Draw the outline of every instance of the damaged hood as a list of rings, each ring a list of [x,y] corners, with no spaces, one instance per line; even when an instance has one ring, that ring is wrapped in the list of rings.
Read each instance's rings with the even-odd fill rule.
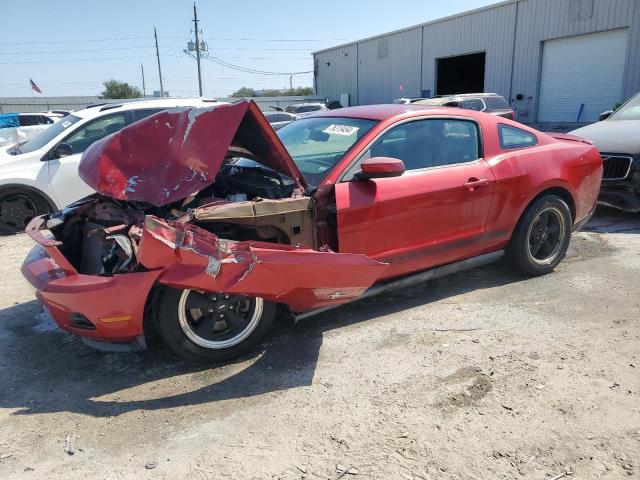
[[[98,192],[116,199],[147,202],[156,206],[162,206],[182,199],[201,190],[213,183],[229,149],[233,147],[249,150],[260,163],[293,179],[300,188],[307,186],[302,175],[288,152],[255,103],[251,101],[240,101],[235,103],[206,108],[177,108],[164,111],[134,123],[121,130],[94,143],[84,152],[79,167],[79,176],[92,188]]]

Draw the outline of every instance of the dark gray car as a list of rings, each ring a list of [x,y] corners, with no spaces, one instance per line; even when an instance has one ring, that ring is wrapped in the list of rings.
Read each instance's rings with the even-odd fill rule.
[[[601,121],[575,130],[570,133],[592,140],[603,157],[603,178],[599,198],[600,203],[619,208],[625,211],[640,213],[640,91],[614,112],[608,111],[601,114]]]

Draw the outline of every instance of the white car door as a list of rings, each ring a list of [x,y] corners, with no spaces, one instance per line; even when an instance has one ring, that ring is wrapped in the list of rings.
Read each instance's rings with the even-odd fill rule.
[[[88,122],[58,143],[50,152],[47,162],[50,187],[58,205],[65,206],[95,192],[78,176],[78,167],[82,154],[91,144],[100,139],[123,128],[126,123],[125,112],[118,112],[98,118]],[[55,154],[56,149],[60,151],[66,151],[72,154],[61,156]]]

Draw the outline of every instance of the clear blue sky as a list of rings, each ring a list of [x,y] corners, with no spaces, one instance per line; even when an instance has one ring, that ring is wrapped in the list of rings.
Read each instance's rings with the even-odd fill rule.
[[[102,89],[102,81],[112,78],[141,87],[140,63],[144,65],[147,93],[159,89],[159,85],[153,38],[154,24],[158,31],[164,86],[174,96],[197,96],[196,63],[182,52],[192,35],[192,1],[109,0],[100,2],[71,0],[56,2],[41,0],[5,1],[0,9],[2,16],[0,31],[0,96],[30,96],[29,77],[33,78],[47,96],[74,95],[97,95]],[[263,71],[284,72],[313,70],[312,51],[491,4],[496,0],[407,0],[397,1],[379,0],[359,1],[329,0],[309,2],[302,0],[258,1],[201,1],[197,2],[201,30],[212,55],[230,63]],[[288,86],[288,76],[267,76],[241,72],[204,60],[203,65],[204,96],[226,96],[241,86],[260,88],[280,88]],[[294,86],[312,86],[312,73],[294,78]]]

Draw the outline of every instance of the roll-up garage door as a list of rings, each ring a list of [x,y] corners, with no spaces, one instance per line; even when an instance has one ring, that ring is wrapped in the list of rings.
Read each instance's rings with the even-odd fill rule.
[[[627,46],[627,29],[598,33],[545,41],[543,47],[538,119],[541,122],[592,122],[598,120],[598,115],[603,111],[611,109],[621,99],[623,78]]]

